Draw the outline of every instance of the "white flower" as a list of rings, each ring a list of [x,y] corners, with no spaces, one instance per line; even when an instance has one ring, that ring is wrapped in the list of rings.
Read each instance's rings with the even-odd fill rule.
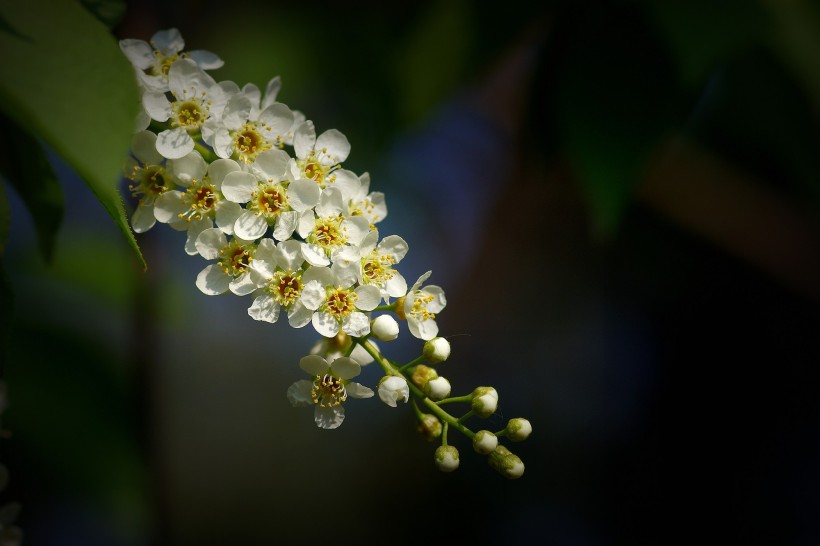
[[[155,226],[154,203],[159,196],[175,187],[172,174],[168,172],[163,164],[165,159],[155,150],[156,135],[150,131],[140,131],[133,136],[131,147],[136,160],[129,158],[124,169],[126,175],[131,181],[129,188],[133,196],[139,199],[138,204],[131,218],[131,225],[136,233],[143,233]]]
[[[188,52],[183,52],[185,42],[176,27],[156,32],[150,39],[150,43],[137,39],[124,39],[119,41],[119,45],[122,51],[134,67],[141,85],[148,90],[158,92],[168,92],[168,73],[171,66],[177,61],[181,59],[189,58],[201,68],[205,70],[220,68],[224,63],[216,54],[203,50],[195,50]]]
[[[164,92],[146,92],[143,96],[143,105],[150,118],[160,122],[169,122],[172,128],[158,133],[156,148],[164,157],[171,159],[181,158],[194,150],[195,142],[190,133],[198,133],[211,115],[220,116],[235,84],[219,85],[193,61],[188,59],[183,59],[173,63],[168,72],[169,90],[175,100],[170,101]]]
[[[405,378],[398,376],[391,375],[383,377],[378,386],[378,393],[379,397],[383,402],[392,407],[397,407],[397,402],[400,400],[407,402],[409,398],[409,387]]]
[[[376,338],[383,341],[391,341],[397,339],[399,332],[399,326],[397,321],[390,315],[383,314],[377,317],[371,323],[371,333]]]
[[[277,149],[262,152],[251,167],[252,172],[237,171],[227,174],[221,188],[226,198],[233,202],[246,205],[234,224],[234,234],[248,240],[256,239],[264,235],[269,226],[273,226],[273,237],[280,241],[289,240],[298,225],[299,214],[319,204],[320,190],[311,180],[301,179],[290,182],[284,178],[290,156],[286,152]]]
[[[313,312],[306,308],[301,300],[302,292],[305,285],[315,280],[320,287],[329,277],[329,272],[324,268],[311,268],[303,269],[304,261],[301,255],[299,242],[292,240],[285,241],[276,245],[274,241],[266,238],[259,242],[251,266],[251,278],[257,287],[256,296],[248,312],[249,316],[259,321],[274,323],[278,320],[281,308],[287,312],[290,325],[295,328],[301,328],[310,322]]]
[[[233,226],[242,211],[241,205],[226,200],[220,191],[223,180],[228,173],[239,170],[240,166],[234,161],[220,158],[208,165],[198,152],[193,152],[181,158],[168,162],[176,183],[185,188],[185,192],[174,190],[165,192],[157,198],[154,207],[154,215],[159,222],[167,223],[174,229],[181,231],[189,231],[185,249],[190,256],[198,253],[195,244],[197,237],[203,230],[213,227],[213,221],[226,234],[233,234]]]
[[[258,88],[245,86],[250,95],[243,91],[233,95],[227,102],[218,122],[208,121],[209,129],[213,131],[213,147],[216,154],[224,158],[234,157],[243,162],[252,163],[260,153],[275,147],[280,148],[284,146],[287,135],[293,124],[294,116],[287,105],[273,101],[268,104],[259,112],[259,101],[255,95]]]
[[[446,378],[440,376],[431,379],[424,384],[424,392],[432,401],[439,401],[448,397],[451,391],[451,386],[449,382]]]
[[[347,355],[353,342],[352,338],[343,332],[339,332],[337,335],[331,338],[323,337],[312,346],[310,353],[322,355],[330,362],[340,357]],[[373,357],[360,345],[357,343],[350,353],[350,357],[352,358],[362,366],[368,365],[374,361]],[[372,339],[371,342],[378,352],[379,350],[378,346]]]
[[[312,179],[322,188],[333,181],[332,176],[339,166],[348,156],[351,148],[348,140],[342,133],[335,129],[327,130],[317,138],[313,121],[306,120],[294,131],[293,145],[296,158],[291,164],[291,170],[293,178],[303,178]],[[358,184],[358,177],[349,173],[355,177]]]
[[[446,338],[436,337],[425,342],[423,349],[423,355],[429,363],[434,364],[445,361],[449,358],[451,351],[450,343]]]
[[[221,294],[229,290],[237,295],[246,295],[254,291],[257,287],[251,272],[250,264],[252,263],[257,246],[251,241],[247,241],[234,237],[229,243],[223,232],[217,228],[209,228],[202,231],[197,238],[195,245],[200,255],[209,260],[217,259],[216,263],[207,266],[198,274],[196,284],[201,291],[208,295],[216,295]]]
[[[318,427],[326,429],[334,429],[341,425],[344,419],[344,409],[342,404],[349,396],[355,398],[368,398],[374,395],[372,390],[360,384],[349,380],[359,375],[361,367],[355,360],[347,357],[341,357],[329,363],[319,355],[310,355],[302,358],[299,364],[304,371],[313,376],[313,381],[303,380],[297,381],[290,386],[287,392],[287,397],[294,407],[314,405],[314,418]]]
[[[345,208],[341,190],[335,188],[327,188],[322,192],[320,200],[314,211],[308,210],[300,215],[297,232],[305,241],[302,246],[302,252],[307,262],[315,266],[325,266],[330,264],[331,260],[335,260],[337,255],[348,246],[358,246],[369,232],[369,225],[366,219],[362,217],[356,217],[346,218],[343,214]],[[356,279],[349,279],[351,283]]]
[[[422,284],[431,274],[430,270],[419,277],[405,297],[403,309],[410,331],[414,337],[424,340],[430,340],[438,335],[438,327],[435,321],[436,314],[442,311],[446,305],[446,300],[444,292],[440,287],[433,285],[421,288]]]
[[[474,413],[480,417],[488,417],[493,414],[496,410],[498,402],[498,392],[492,387],[478,387],[472,392],[471,408]]]
[[[529,437],[532,431],[531,423],[527,419],[521,418],[510,419],[505,429],[506,435],[510,440],[515,442],[522,441]]]
[[[371,225],[371,229],[375,229],[375,224],[383,220],[387,215],[387,208],[383,192],[373,192],[369,193],[370,177],[369,173],[364,173],[359,178],[360,183],[356,194],[352,196],[349,206],[349,216],[354,216],[361,215],[368,219]]]
[[[370,332],[370,322],[368,317],[365,313],[373,310],[380,303],[380,295],[378,289],[372,286],[358,286],[353,289],[353,284],[338,278],[327,268],[313,268],[319,270],[323,270],[327,272],[323,281],[316,280],[305,284],[302,296],[302,302],[306,308],[313,311],[311,321],[317,332],[326,337],[334,337],[341,331],[353,337],[360,337],[366,335]]]

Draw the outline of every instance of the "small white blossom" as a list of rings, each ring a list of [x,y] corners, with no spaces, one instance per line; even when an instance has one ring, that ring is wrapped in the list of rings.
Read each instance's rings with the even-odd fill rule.
[[[531,424],[527,419],[521,418],[510,419],[505,429],[506,435],[510,440],[515,442],[522,441],[528,438],[533,430]]]
[[[166,168],[164,164],[164,158],[155,150],[156,135],[152,132],[147,130],[136,133],[132,138],[131,148],[136,160],[129,158],[124,169],[126,177],[133,183],[128,186],[133,196],[139,199],[138,204],[131,218],[131,225],[136,233],[142,233],[147,231],[155,225],[154,205],[158,197],[164,193],[175,188],[174,177]]]
[[[368,398],[374,395],[372,390],[360,384],[349,380],[359,375],[361,369],[359,364],[351,358],[341,357],[329,363],[319,355],[308,355],[300,360],[299,365],[304,371],[313,376],[313,380],[303,380],[297,381],[290,386],[287,392],[287,397],[294,407],[314,405],[314,418],[318,427],[326,429],[334,429],[341,425],[344,419],[344,409],[342,404],[349,396],[355,398]]]
[[[423,389],[426,395],[433,401],[439,401],[448,397],[451,391],[451,386],[449,382],[446,378],[440,376],[429,380],[425,384]]]
[[[368,317],[365,313],[373,310],[380,303],[380,295],[377,288],[370,286],[359,286],[353,287],[353,283],[337,278],[329,269],[317,268],[326,270],[329,275],[323,283],[317,280],[306,284],[303,290],[302,301],[306,308],[313,311],[311,321],[317,332],[326,337],[335,337],[340,330],[353,337],[360,337],[366,335],[370,332],[370,322]]]
[[[458,451],[454,446],[448,445],[442,445],[437,448],[434,455],[435,464],[438,469],[443,472],[451,472],[457,469],[459,465],[459,455]]]
[[[344,203],[341,191],[336,188],[328,188],[322,192],[319,204],[315,207],[315,211],[307,210],[300,216],[297,230],[299,235],[306,241],[302,244],[302,252],[307,262],[315,266],[326,266],[348,247],[358,247],[370,231],[368,222],[363,217],[352,217],[348,218],[343,215],[344,209]],[[339,276],[349,277],[348,273],[335,272]],[[346,282],[354,282],[356,278],[348,278]]]
[[[422,288],[422,284],[431,274],[431,270],[420,276],[408,292],[405,298],[403,309],[411,334],[419,339],[430,340],[438,335],[438,326],[435,320],[436,314],[442,311],[446,305],[446,300],[444,292],[440,287],[433,285]]]
[[[330,338],[322,336],[312,347],[309,353],[323,355],[329,363],[338,358],[347,355],[353,342],[352,338],[343,332],[339,332],[336,336]],[[360,345],[356,344],[350,353],[350,357],[363,366],[367,365],[374,362],[374,358]],[[379,348],[375,342],[371,340],[371,343],[378,352]]]
[[[293,178],[305,178],[314,180],[322,189],[336,180],[332,178],[339,166],[348,156],[351,148],[348,140],[342,133],[335,129],[327,130],[317,138],[313,121],[306,120],[294,131],[293,145],[296,158],[291,164],[291,170]],[[356,179],[357,184],[359,179],[353,175]]]
[[[495,450],[498,445],[498,437],[493,433],[486,430],[480,430],[474,435],[472,442],[474,450],[480,454],[488,454]]]
[[[383,192],[373,192],[369,193],[370,177],[369,173],[364,173],[359,178],[359,184],[358,191],[352,196],[349,206],[349,216],[361,215],[368,219],[371,225],[371,229],[375,229],[375,224],[383,220],[387,215],[387,208]]]
[[[237,295],[247,295],[254,291],[257,287],[251,272],[251,265],[256,249],[256,243],[235,237],[229,242],[225,234],[219,228],[209,228],[202,231],[198,237],[195,244],[198,251],[205,259],[212,260],[216,259],[217,263],[206,266],[197,277],[196,285],[204,293],[208,295],[219,295],[229,290]]]
[[[472,394],[471,406],[474,413],[481,417],[488,417],[496,411],[498,402],[498,392],[492,387],[477,387]]]
[[[429,363],[434,364],[442,362],[447,360],[451,352],[450,342],[446,338],[436,337],[427,341],[426,341],[423,347],[423,355]]]
[[[378,393],[379,397],[383,402],[392,407],[396,407],[399,400],[407,402],[409,398],[409,387],[407,381],[402,377],[390,375],[382,378],[378,387]]]

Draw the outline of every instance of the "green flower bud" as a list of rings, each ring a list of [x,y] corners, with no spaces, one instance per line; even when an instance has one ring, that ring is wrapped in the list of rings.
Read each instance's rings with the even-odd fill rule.
[[[419,388],[423,389],[427,382],[438,377],[436,370],[430,367],[423,365],[418,365],[412,368],[411,381]]]
[[[428,381],[424,386],[423,391],[431,400],[436,401],[442,400],[447,397],[448,397],[451,391],[451,387],[449,381],[443,377],[437,377]]]
[[[438,418],[431,414],[425,413],[421,415],[419,424],[417,426],[417,431],[428,441],[432,441],[440,437],[442,433],[442,425]]]
[[[498,447],[498,439],[496,435],[489,431],[485,430],[480,430],[475,435],[472,441],[474,450],[480,454],[489,454]]]
[[[522,441],[529,437],[532,431],[531,423],[527,419],[521,418],[513,418],[515,419],[510,419],[505,429],[507,438],[515,442]]]
[[[436,337],[426,342],[423,348],[423,355],[428,362],[435,364],[447,360],[451,351],[449,340],[441,337]]]
[[[496,411],[498,400],[498,395],[496,390],[492,387],[478,387],[473,391],[471,404],[473,413],[481,417],[488,417]]]
[[[459,465],[459,455],[458,451],[454,446],[448,445],[438,447],[435,452],[434,458],[437,468],[443,472],[451,472],[457,469]]]
[[[511,453],[508,449],[503,446],[499,445],[495,450],[488,455],[488,464],[503,476],[509,479],[515,479],[519,478],[523,475],[525,468],[523,463],[519,457]]]

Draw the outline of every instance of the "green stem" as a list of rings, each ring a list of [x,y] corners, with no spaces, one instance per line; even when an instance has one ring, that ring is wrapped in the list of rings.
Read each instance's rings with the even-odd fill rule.
[[[460,418],[458,420],[459,423],[462,423],[474,415],[474,411],[470,410]]]
[[[441,439],[442,439],[442,446],[447,446],[448,444],[447,440],[447,436],[449,428],[449,423],[445,422],[443,424]]]
[[[446,398],[437,402],[439,405],[448,403],[463,402],[471,402],[473,397],[470,395],[465,395],[463,396]]]
[[[436,415],[443,423],[448,424],[453,427],[466,436],[471,439],[475,436],[475,433],[465,426],[456,418],[441,408],[433,401],[426,397],[423,392],[410,381],[406,381],[410,390],[432,414]],[[354,337],[354,341],[363,347],[374,359],[382,368],[387,375],[393,375],[406,379],[399,369],[390,363],[387,358],[383,356],[369,340]]]
[[[372,310],[374,311],[394,311],[394,304],[388,304],[386,305],[382,305],[377,307]]]
[[[425,359],[423,355],[422,355],[402,366],[399,369],[400,372],[404,372],[410,367],[414,365],[420,364],[420,363],[425,361]]]

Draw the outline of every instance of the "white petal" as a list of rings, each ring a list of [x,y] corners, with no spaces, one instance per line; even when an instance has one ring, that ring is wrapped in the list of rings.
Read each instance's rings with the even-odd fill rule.
[[[342,169],[338,169],[332,173],[331,177],[333,181],[331,186],[338,189],[342,192],[343,200],[346,203],[355,197],[360,187],[360,180],[353,172]]]
[[[309,355],[301,358],[299,364],[300,368],[310,375],[315,376],[321,376],[327,373],[330,367],[324,358],[318,355]]]
[[[154,76],[146,73],[141,70],[136,70],[137,80],[145,92],[154,93],[158,93],[163,95],[169,90],[168,85],[167,78],[163,76]]]
[[[342,406],[326,407],[321,407],[316,404],[314,412],[314,419],[318,427],[325,429],[334,429],[339,427],[344,420],[344,409]]]
[[[315,244],[301,243],[301,249],[302,255],[309,264],[315,266],[326,266],[330,264],[330,261],[324,249]]]
[[[359,246],[361,256],[367,256],[371,251],[375,249],[378,241],[378,237],[379,233],[378,230],[370,230],[360,243]]]
[[[291,308],[288,313],[288,320],[291,327],[296,328],[301,328],[310,323],[313,312],[302,305],[297,301]]]
[[[221,191],[227,199],[236,203],[247,203],[251,198],[253,191],[257,189],[259,185],[256,177],[250,173],[239,171],[234,171],[227,174],[222,182]]]
[[[158,31],[151,36],[151,44],[165,56],[180,52],[184,47],[184,41],[178,29],[174,28]]]
[[[226,104],[222,114],[222,122],[227,129],[234,131],[243,126],[248,120],[252,106],[250,98],[243,94],[239,93],[231,97]]]
[[[143,93],[142,100],[142,105],[147,114],[153,119],[160,122],[164,122],[168,120],[172,112],[170,103],[163,93],[153,92]]]
[[[227,291],[232,278],[226,274],[215,264],[211,264],[204,269],[198,274],[196,282],[197,287],[206,295],[218,295]]]
[[[434,296],[434,298],[431,302],[427,304],[427,309],[433,313],[438,313],[442,311],[446,305],[446,297],[443,289],[438,286],[432,285],[425,287],[426,288],[422,291]]]
[[[323,165],[331,165],[343,162],[348,157],[351,147],[349,141],[342,133],[335,129],[330,129],[321,134],[316,141],[315,147],[317,151],[318,158]]]
[[[151,229],[155,225],[156,221],[153,210],[154,206],[138,205],[133,214],[131,220],[131,225],[135,233],[143,233]]]
[[[302,212],[316,206],[319,202],[321,191],[319,187],[314,181],[306,179],[299,179],[290,183],[287,190],[288,197],[288,201],[291,207],[298,212]]]
[[[151,119],[143,107],[141,107],[134,121],[133,131],[136,133],[137,132],[147,129],[150,124]]]
[[[213,148],[218,157],[225,159],[227,159],[231,157],[234,151],[234,140],[227,128],[221,126],[216,128],[213,135]]]
[[[132,65],[142,70],[150,68],[153,64],[155,58],[152,47],[146,41],[135,39],[124,39],[119,41],[120,48]]]
[[[229,290],[236,295],[243,296],[251,293],[258,287],[254,281],[250,271],[247,271],[229,283]]]
[[[220,200],[215,207],[216,213],[215,217],[217,226],[226,234],[233,234],[233,228],[237,219],[244,210],[241,205],[225,200]]]
[[[300,214],[297,228],[297,232],[303,239],[308,237],[315,227],[315,215],[312,210],[308,209]]]
[[[434,319],[429,319],[420,321],[408,315],[407,322],[411,334],[415,337],[424,340],[430,340],[437,336],[438,332],[438,327]]]
[[[212,183],[214,183],[218,189],[220,188],[225,176],[232,172],[241,170],[240,166],[236,161],[229,159],[217,159],[208,165],[208,175]]]
[[[195,245],[198,252],[201,256],[207,260],[213,260],[219,257],[220,250],[227,245],[227,239],[225,235],[221,230],[214,228],[210,228],[202,231],[197,237]]]
[[[234,226],[234,234],[241,239],[252,241],[262,237],[268,229],[268,223],[264,217],[248,210],[244,210],[236,220]]]
[[[321,193],[320,202],[316,207],[316,213],[321,217],[327,217],[336,216],[347,212],[347,209],[344,203],[341,191],[333,187],[328,187]]]
[[[396,263],[400,262],[405,256],[409,250],[409,246],[404,239],[397,235],[391,235],[386,237],[379,243],[378,248],[380,254],[387,254],[393,257]]]
[[[374,358],[361,346],[357,344],[351,353],[351,357],[362,366],[365,366],[373,362],[374,362]],[[371,343],[376,346],[377,350],[379,349],[375,342],[371,339]]]
[[[283,241],[290,240],[293,233],[297,225],[298,219],[298,214],[294,211],[288,211],[286,212],[280,213],[276,221],[273,232],[273,236],[276,240]]]
[[[258,321],[262,321],[271,323],[275,323],[278,319],[281,307],[270,295],[266,294],[256,297],[248,310],[249,316]]]
[[[192,152],[195,146],[195,142],[184,128],[177,128],[163,131],[157,136],[156,147],[157,151],[163,156],[169,159],[178,159]]]
[[[188,207],[184,201],[184,195],[181,191],[172,190],[164,193],[157,198],[154,204],[154,215],[159,222],[168,223],[178,219],[180,214],[184,213]]]
[[[216,84],[215,80],[201,69],[193,60],[187,59],[180,59],[171,66],[168,73],[169,88],[171,92],[177,99],[190,98],[194,96],[198,96],[203,92],[207,92],[210,88]]]
[[[303,276],[304,287],[303,287],[300,299],[301,303],[309,310],[315,310],[324,303],[326,296],[325,285],[321,284],[318,280],[305,281]]]
[[[270,179],[277,181],[283,180],[291,158],[285,150],[275,149],[271,149],[263,152],[258,155],[253,165],[254,169],[259,173],[261,178]]]
[[[286,270],[294,270],[300,267],[304,261],[301,252],[301,246],[299,242],[294,240],[287,240],[277,245],[274,255],[276,262],[281,267]]]
[[[220,68],[224,65],[224,61],[215,54],[209,51],[203,50],[193,50],[189,52],[189,57],[193,60],[204,70],[211,70]]]
[[[154,165],[162,162],[163,156],[156,151],[156,142],[157,136],[152,132],[147,130],[138,132],[132,137],[131,146],[133,152],[136,158],[145,165]]]
[[[338,333],[340,328],[338,322],[334,316],[328,313],[320,312],[314,312],[311,322],[318,333],[326,337],[335,337]]]
[[[394,274],[392,278],[388,280],[385,286],[386,291],[390,297],[397,298],[404,296],[407,292],[407,284],[405,279],[399,272],[394,270]]]
[[[370,321],[367,315],[358,311],[354,311],[347,316],[342,325],[343,331],[349,335],[355,337],[361,337],[370,333]]]
[[[287,390],[287,397],[290,403],[295,407],[311,406],[314,404],[311,395],[313,387],[312,381],[306,380],[300,380],[293,383]]]
[[[198,254],[195,243],[202,231],[209,229],[214,225],[211,220],[207,218],[202,219],[189,222],[182,222],[188,227],[185,248],[186,254],[193,256]],[[174,228],[174,223],[170,225]]]
[[[359,375],[361,371],[360,365],[352,359],[348,357],[340,357],[333,361],[331,366],[332,374],[342,379],[351,379]]]
[[[316,139],[316,135],[313,121],[307,120],[298,127],[295,132],[293,141],[294,151],[296,155],[299,159],[303,159],[307,158],[313,149]]]
[[[260,108],[263,110],[271,104],[275,102],[278,94],[281,88],[281,78],[278,76],[274,76],[268,83],[266,88],[263,102],[260,104]]]
[[[359,286],[354,290],[358,297],[356,304],[357,308],[364,311],[370,311],[379,305],[381,298],[381,294],[378,287],[371,285],[365,285],[363,286]]]
[[[293,114],[288,106],[281,103],[272,103],[265,108],[259,115],[259,120],[260,124],[264,123],[265,136],[270,140],[274,140],[278,137],[284,137],[291,127],[294,119]]]
[[[413,285],[410,291],[415,292],[431,275],[433,271],[427,271],[419,277]],[[412,302],[409,300],[405,307],[408,308],[408,305],[412,306]]]
[[[202,180],[206,174],[208,165],[199,152],[194,151],[180,158],[172,160],[169,163],[172,172],[182,185],[189,186],[193,180]]]
[[[348,218],[342,222],[342,227],[345,231],[348,237],[348,244],[355,245],[359,245],[370,230],[370,224],[366,217],[360,216],[356,216]]]
[[[336,283],[334,275],[328,267],[309,267],[302,276],[302,280],[305,285],[313,281],[318,281],[322,287],[333,285]]]
[[[359,383],[351,382],[346,385],[346,391],[350,397],[360,399],[373,397],[375,392],[371,389]]]

